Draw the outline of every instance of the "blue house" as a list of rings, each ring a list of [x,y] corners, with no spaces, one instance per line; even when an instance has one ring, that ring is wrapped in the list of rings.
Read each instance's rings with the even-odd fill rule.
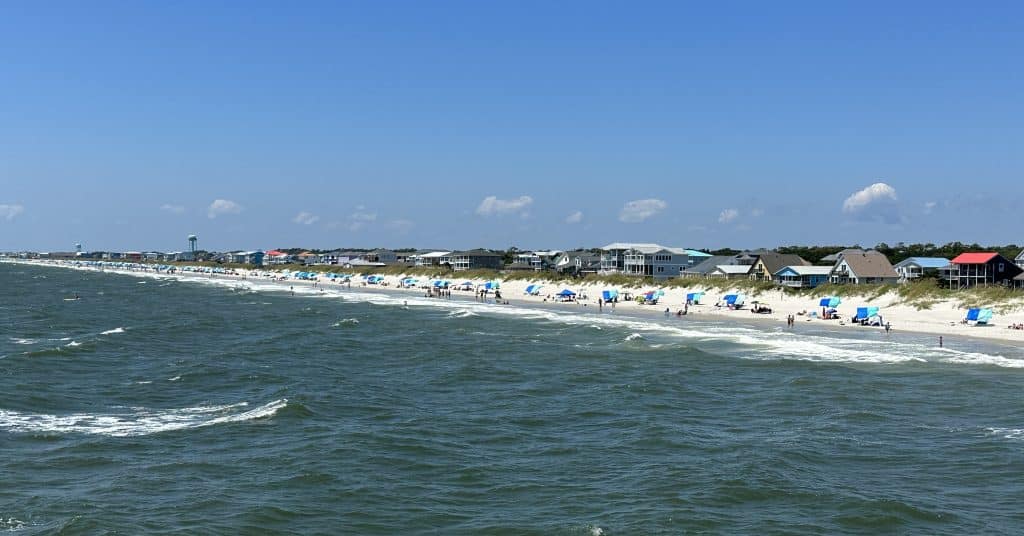
[[[824,283],[828,282],[832,268],[828,266],[815,266],[795,265],[784,267],[773,274],[773,280],[780,285],[796,288],[814,288]]]

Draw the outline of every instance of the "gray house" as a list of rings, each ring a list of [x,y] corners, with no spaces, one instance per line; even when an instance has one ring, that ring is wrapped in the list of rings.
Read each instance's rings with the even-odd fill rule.
[[[451,263],[453,271],[460,271],[474,269],[487,269],[500,270],[503,266],[502,254],[482,249],[476,249],[465,251],[457,251],[451,254]]]

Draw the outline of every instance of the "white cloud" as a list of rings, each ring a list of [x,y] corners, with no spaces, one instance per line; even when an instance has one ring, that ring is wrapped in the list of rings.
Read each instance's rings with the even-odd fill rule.
[[[305,211],[301,211],[291,220],[295,223],[305,225],[311,225],[319,221],[320,217]]]
[[[668,204],[663,200],[651,198],[631,201],[626,203],[620,212],[619,221],[627,223],[637,223],[642,222],[655,215],[667,208]]]
[[[368,211],[360,204],[353,213],[349,217],[349,221],[348,226],[349,230],[354,232],[360,230],[368,224],[377,221],[377,213]]]
[[[208,218],[213,219],[220,215],[233,214],[239,214],[242,210],[242,206],[231,200],[217,199],[208,206]]]
[[[719,223],[727,224],[736,220],[739,215],[739,211],[734,208],[728,208],[723,210],[722,210],[718,218]]]
[[[0,204],[0,218],[1,218],[7,221],[11,221],[25,210],[21,204]]]
[[[477,208],[476,213],[483,216],[498,215],[520,212],[524,215],[526,210],[533,202],[532,196],[524,195],[518,198],[506,200],[499,199],[495,196],[489,196],[483,199]]]
[[[842,211],[859,219],[867,221],[879,221],[884,223],[895,224],[900,223],[903,219],[900,213],[896,190],[888,184],[879,182],[871,185],[849,196],[843,203]]]
[[[166,212],[174,214],[181,214],[185,212],[185,207],[180,205],[166,204],[166,203],[160,206],[160,210]]]
[[[929,201],[924,204],[924,208],[923,210],[924,214],[931,214],[936,206],[937,206],[937,202],[933,201]]]
[[[582,211],[576,211],[568,215],[565,219],[565,223],[570,224],[577,224],[581,222],[583,218],[583,214]]]
[[[871,185],[851,195],[844,201],[842,210],[847,213],[854,213],[862,210],[874,203],[880,202],[893,201],[897,200],[896,190],[888,184],[879,182]]]

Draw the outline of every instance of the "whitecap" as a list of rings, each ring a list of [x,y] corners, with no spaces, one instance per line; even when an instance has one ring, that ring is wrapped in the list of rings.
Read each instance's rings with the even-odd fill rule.
[[[167,381],[177,381],[181,379],[181,377],[180,375],[168,379]]]
[[[338,327],[345,325],[357,325],[360,323],[358,319],[354,318],[348,318],[337,321],[333,326]]]
[[[641,339],[643,339],[643,335],[639,333],[631,333],[631,334],[627,336],[624,340],[625,341],[631,341]]]
[[[28,345],[35,344],[37,340],[25,338],[13,338],[11,339],[15,344]]]
[[[118,327],[113,329],[101,332],[100,335],[105,335],[116,334],[125,333],[125,328],[121,327]]]
[[[449,318],[464,318],[473,317],[478,315],[472,311],[467,309],[459,309],[461,310],[452,311],[446,316]]]
[[[69,347],[76,347],[81,346],[82,343],[77,342],[72,340],[71,342],[64,346]]]
[[[245,403],[219,406],[202,406],[178,409],[158,410],[135,408],[130,413],[52,415],[25,413],[0,409],[0,430],[22,433],[91,434],[118,437],[142,436],[156,433],[204,427],[219,424],[241,422],[273,416],[281,409],[287,406],[287,399],[279,399],[246,411],[237,411],[249,405]]]
[[[1024,439],[1024,429],[1000,428],[985,428],[989,435],[996,436],[1000,436],[1006,439],[1017,440]]]

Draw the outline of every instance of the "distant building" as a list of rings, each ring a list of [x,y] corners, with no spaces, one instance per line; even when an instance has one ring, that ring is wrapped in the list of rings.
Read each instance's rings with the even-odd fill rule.
[[[938,277],[947,275],[948,270],[950,267],[950,261],[944,258],[922,257],[911,257],[897,263],[894,267],[901,281],[907,281],[929,275]]]
[[[601,269],[601,255],[589,250],[574,250],[561,253],[554,259],[553,264],[555,270],[561,273],[571,273],[579,275],[588,274],[597,274]]]
[[[948,277],[950,288],[957,289],[994,284],[1012,284],[1016,277],[1021,274],[1024,270],[1013,262],[999,254],[994,252],[972,252],[970,253],[963,253],[950,261],[951,264]]]
[[[715,266],[715,267],[712,271],[708,273],[708,277],[713,278],[736,279],[748,279],[752,265],[729,264]]]
[[[398,256],[394,251],[383,249],[376,249],[361,255],[362,260],[372,263],[395,264],[398,262]]]
[[[427,250],[408,256],[414,266],[450,266],[452,252],[448,251],[428,251]]]
[[[773,280],[780,285],[795,288],[814,288],[820,285],[828,282],[832,271],[832,267],[825,266],[795,265],[793,266],[786,266],[776,271],[773,275]]]
[[[733,260],[733,256],[706,256],[703,260],[696,264],[685,269],[680,275],[680,277],[689,278],[702,278],[709,277],[719,265],[729,265]]]
[[[835,284],[894,284],[898,282],[899,276],[887,258],[882,254],[876,251],[857,253],[847,253],[840,256],[830,273],[830,281]]]
[[[239,252],[226,253],[226,262],[237,264],[247,264],[257,266],[262,266],[265,253],[261,251],[239,251]]]
[[[476,249],[465,251],[459,251],[451,253],[451,265],[453,270],[460,271],[474,269],[485,269],[500,270],[503,266],[502,254],[482,249]]]
[[[288,264],[294,261],[294,257],[286,252],[275,250],[270,250],[264,253],[264,265],[279,265]]]
[[[808,266],[811,264],[799,256],[794,254],[783,254],[771,251],[758,251],[756,255],[754,262],[749,273],[750,279],[761,281],[772,281],[776,273],[783,268],[789,266]]]
[[[613,243],[601,248],[602,252],[600,271],[604,273],[623,273],[629,275],[652,277],[656,279],[665,279],[678,277],[685,270],[699,263],[711,255],[698,251],[679,248],[667,247],[652,243]]]

